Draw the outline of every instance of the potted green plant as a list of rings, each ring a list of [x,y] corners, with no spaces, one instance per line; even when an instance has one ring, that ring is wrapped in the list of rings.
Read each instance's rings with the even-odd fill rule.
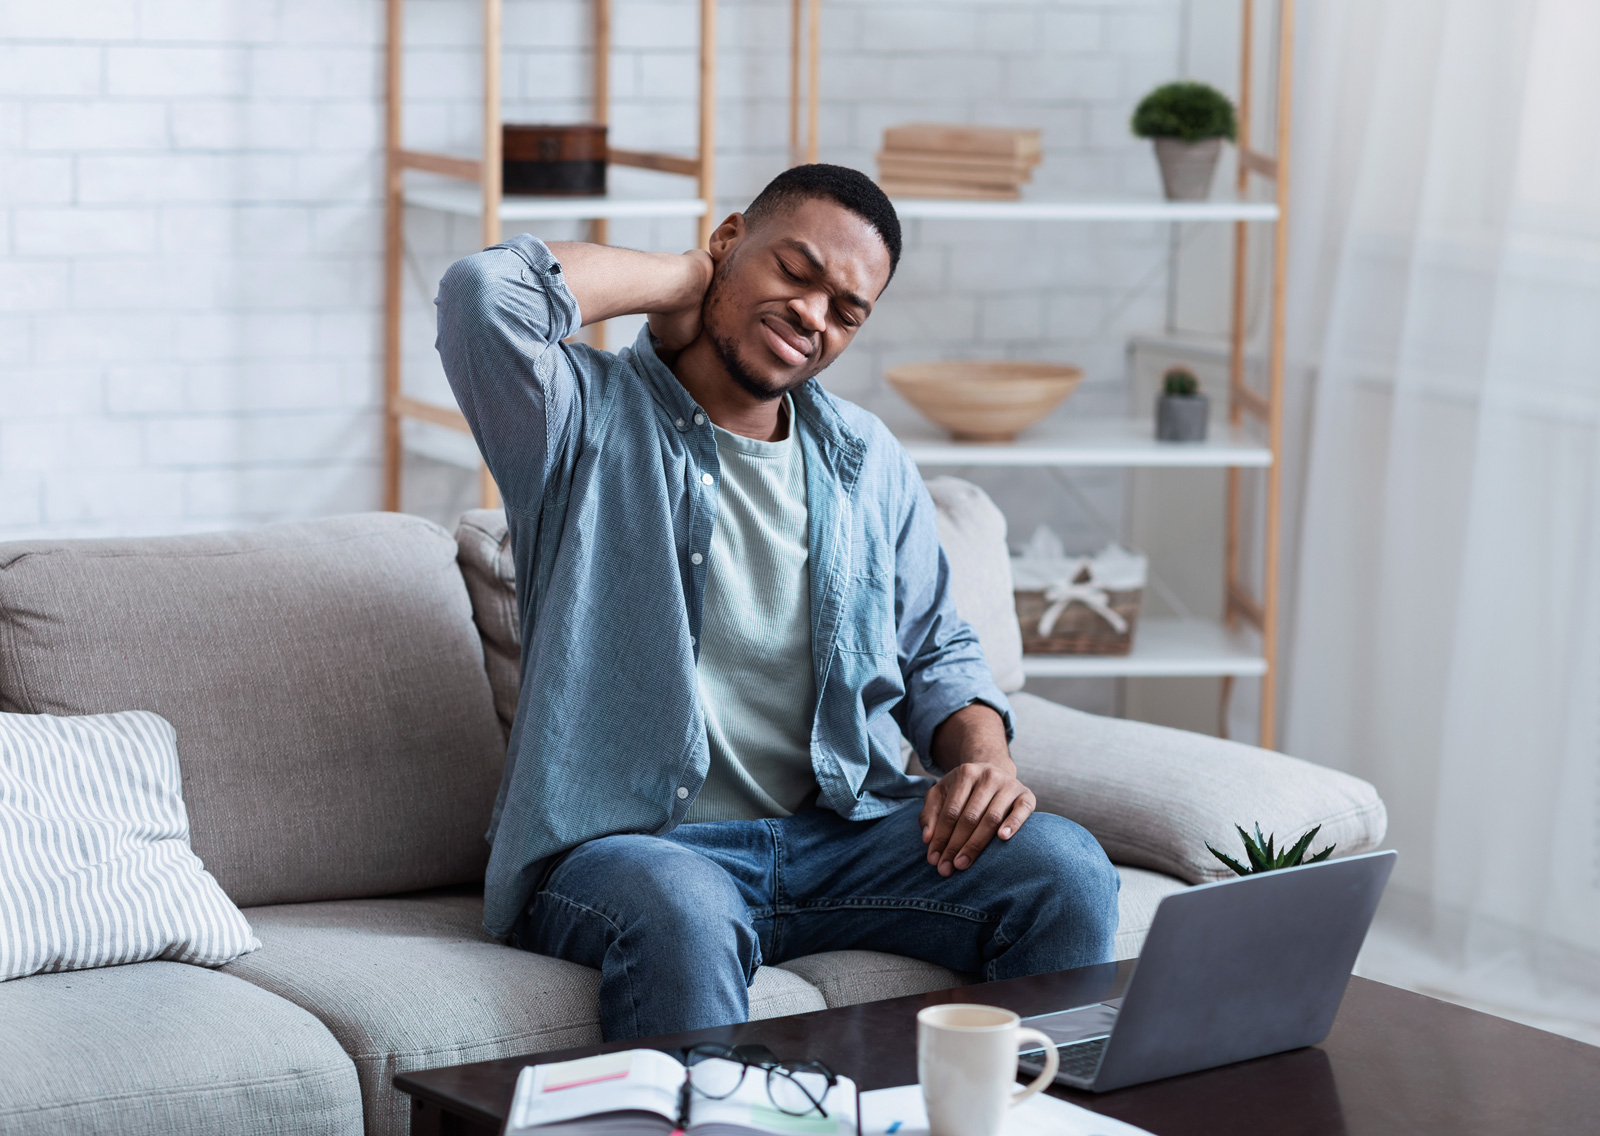
[[[1207,435],[1209,400],[1200,392],[1198,380],[1191,370],[1183,367],[1172,367],[1165,372],[1161,392],[1158,397],[1156,411],[1156,436],[1158,440],[1172,442],[1203,442]]]
[[[1130,127],[1137,137],[1152,139],[1168,200],[1202,200],[1208,197],[1223,139],[1234,140],[1238,132],[1235,110],[1228,98],[1210,85],[1195,81],[1177,81],[1158,87],[1143,98],[1134,112]]]
[[[1311,843],[1321,829],[1319,824],[1301,836],[1294,845],[1280,852],[1274,850],[1274,833],[1262,838],[1260,823],[1256,823],[1254,839],[1239,825],[1235,826],[1243,841],[1248,863],[1242,864],[1207,843],[1206,848],[1220,861],[1238,875],[1243,876],[1322,862],[1328,859],[1336,849],[1332,844],[1306,859]]]

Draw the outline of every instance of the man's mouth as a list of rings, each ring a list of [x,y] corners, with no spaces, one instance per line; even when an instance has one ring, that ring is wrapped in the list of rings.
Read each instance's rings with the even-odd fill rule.
[[[804,363],[813,352],[813,344],[807,339],[799,335],[787,322],[775,317],[762,317],[761,324],[769,345],[778,358],[790,366],[797,366]]]

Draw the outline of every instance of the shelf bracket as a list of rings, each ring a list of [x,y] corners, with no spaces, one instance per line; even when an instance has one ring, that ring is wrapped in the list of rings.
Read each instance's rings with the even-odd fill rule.
[[[646,169],[694,177],[699,175],[702,166],[698,159],[663,153],[607,148],[607,160],[615,165]]]
[[[464,416],[458,409],[435,404],[401,394],[392,399],[391,413],[398,418],[411,418],[446,428],[470,434],[470,428]]]
[[[411,150],[399,150],[395,156],[396,165],[402,169],[415,169],[478,183],[481,179],[483,163],[479,160]]]
[[[1236,581],[1229,580],[1227,596],[1230,612],[1239,614],[1259,630],[1264,626],[1264,615],[1260,604]]]
[[[1238,152],[1239,162],[1244,169],[1267,179],[1276,180],[1278,176],[1278,160],[1245,145],[1241,145]]]
[[[1267,397],[1241,383],[1231,385],[1230,395],[1238,407],[1263,421],[1268,421],[1270,414],[1270,403]]]

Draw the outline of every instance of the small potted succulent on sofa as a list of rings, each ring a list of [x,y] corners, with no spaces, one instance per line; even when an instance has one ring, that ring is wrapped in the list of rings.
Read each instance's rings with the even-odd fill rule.
[[[1150,92],[1137,106],[1131,122],[1132,131],[1137,137],[1153,139],[1166,197],[1171,200],[1203,200],[1208,197],[1223,139],[1234,140],[1238,132],[1234,107],[1227,97],[1210,85],[1195,80],[1168,83]]]
[[[1198,380],[1192,371],[1183,367],[1172,367],[1165,372],[1161,392],[1158,397],[1156,411],[1156,436],[1158,440],[1172,442],[1202,442],[1206,439],[1209,413],[1209,400],[1200,392]]]

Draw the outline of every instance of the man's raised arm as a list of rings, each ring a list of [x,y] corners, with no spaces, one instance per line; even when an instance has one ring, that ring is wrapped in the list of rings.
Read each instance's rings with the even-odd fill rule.
[[[458,261],[446,272],[439,289],[437,346],[449,382],[508,507],[529,510],[540,500],[552,458],[566,437],[578,398],[573,366],[560,343],[581,325],[621,315],[650,312],[658,337],[689,335],[676,348],[698,333],[700,306],[711,275],[711,259],[703,252],[659,254],[573,242],[557,242],[548,246],[526,234]]]

